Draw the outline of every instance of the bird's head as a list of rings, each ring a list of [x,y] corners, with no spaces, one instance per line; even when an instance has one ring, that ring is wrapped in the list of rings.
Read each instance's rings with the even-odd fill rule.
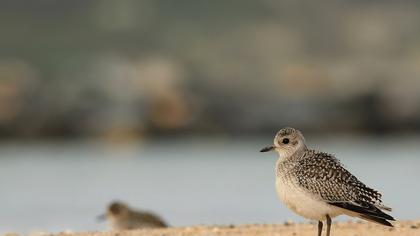
[[[262,149],[260,152],[268,152],[273,150],[277,151],[281,158],[282,157],[291,155],[294,153],[299,150],[306,149],[305,139],[304,138],[300,131],[293,128],[291,128],[287,127],[282,129],[278,131],[274,139],[273,145],[268,146]]]
[[[121,202],[119,202],[115,201],[117,202],[112,202],[109,206],[107,210],[107,215],[115,217],[119,217],[125,215],[129,213],[130,209],[127,205]]]

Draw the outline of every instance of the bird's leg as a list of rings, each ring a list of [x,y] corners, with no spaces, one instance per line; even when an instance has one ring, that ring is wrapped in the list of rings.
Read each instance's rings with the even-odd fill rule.
[[[330,217],[327,213],[326,217],[327,227],[327,236],[330,236],[331,222],[332,222]]]
[[[318,236],[321,236],[322,233],[323,223],[324,222],[320,221],[318,223]]]

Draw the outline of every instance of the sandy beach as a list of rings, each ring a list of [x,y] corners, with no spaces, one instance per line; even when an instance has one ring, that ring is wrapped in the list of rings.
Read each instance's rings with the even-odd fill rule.
[[[194,236],[224,236],[228,235],[237,236],[257,236],[261,235],[284,236],[312,236],[316,235],[317,229],[315,224],[308,223],[304,224],[287,223],[272,225],[264,224],[217,226],[204,226],[178,227],[163,229],[149,229],[120,231],[98,232],[82,232],[78,233],[69,232],[54,234],[37,234],[35,235],[66,236]],[[395,227],[391,228],[371,223],[361,222],[339,222],[333,224],[332,233],[333,236],[388,236],[413,236],[420,235],[420,219],[413,221],[403,221],[394,223]]]

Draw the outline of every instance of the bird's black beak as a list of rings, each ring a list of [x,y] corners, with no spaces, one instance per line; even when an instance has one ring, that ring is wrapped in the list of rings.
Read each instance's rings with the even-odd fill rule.
[[[106,214],[102,214],[98,216],[97,217],[97,221],[100,222],[107,220],[106,219]]]
[[[274,150],[274,146],[272,145],[270,146],[268,146],[260,150],[260,152],[268,152]]]

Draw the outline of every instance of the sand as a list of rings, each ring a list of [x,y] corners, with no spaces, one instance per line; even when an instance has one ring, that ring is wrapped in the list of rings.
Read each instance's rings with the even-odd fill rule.
[[[42,235],[61,236],[194,236],[263,236],[313,236],[317,236],[317,226],[314,224],[302,224],[288,223],[286,224],[270,225],[254,224],[256,225],[206,226],[199,226],[159,229],[150,229],[119,231],[72,233],[44,234]],[[390,235],[397,236],[413,236],[420,235],[420,220],[414,221],[406,221],[394,222],[395,227],[391,228],[371,223],[361,222],[342,222],[334,223],[332,229],[331,236],[386,236]]]

